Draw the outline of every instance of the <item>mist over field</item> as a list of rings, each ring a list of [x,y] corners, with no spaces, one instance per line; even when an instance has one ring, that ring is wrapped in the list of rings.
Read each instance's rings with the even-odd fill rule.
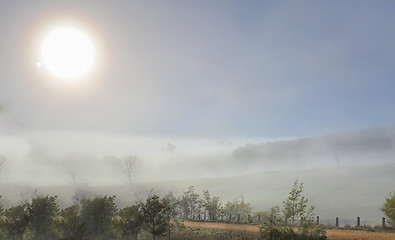
[[[72,205],[75,195],[81,199],[115,194],[117,206],[123,207],[144,199],[152,192],[163,196],[171,191],[178,197],[192,185],[201,196],[206,189],[224,203],[242,199],[253,207],[255,213],[276,205],[282,207],[296,179],[304,183],[304,193],[323,222],[333,224],[335,217],[341,218],[341,225],[353,224],[359,215],[363,224],[379,224],[384,214],[380,209],[389,193],[395,191],[395,47],[394,43],[395,1],[243,1],[224,0],[210,1],[133,1],[123,0],[115,1],[36,1],[0,1],[0,196],[0,202],[5,209],[40,195],[57,195],[60,208]]]
[[[144,182],[192,178],[222,177],[247,174],[256,172],[279,171],[293,169],[329,168],[331,172],[344,167],[363,166],[372,166],[389,163],[394,163],[395,151],[395,128],[382,128],[350,132],[325,136],[299,139],[277,140],[249,139],[257,143],[246,142],[246,139],[217,140],[213,139],[149,138],[150,137],[130,138],[124,136],[89,133],[85,134],[74,132],[39,132],[33,135],[11,135],[1,138],[2,153],[7,156],[7,171],[2,172],[2,179],[7,182],[26,183],[46,186],[49,178],[52,184],[68,184],[74,176],[76,182],[92,185],[115,184],[121,184],[128,180],[122,175],[122,166],[125,157],[132,155],[137,157],[136,167],[133,172],[133,182]]]
[[[281,205],[286,198],[294,180],[298,178],[305,183],[305,194],[316,207],[316,212],[322,220],[333,224],[333,219],[340,216],[344,219],[342,224],[352,224],[356,216],[361,216],[364,224],[378,224],[382,215],[380,209],[383,199],[391,190],[395,181],[395,128],[378,128],[316,137],[277,139],[222,139],[139,138],[134,139],[124,136],[106,134],[59,132],[37,132],[33,135],[10,133],[1,137],[2,154],[8,157],[0,178],[4,205],[27,199],[35,194],[50,194],[59,195],[59,202],[65,206],[72,203],[72,197],[76,195],[91,197],[98,195],[115,194],[120,206],[143,199],[153,190],[161,195],[171,192],[180,196],[190,185],[194,185],[199,192],[208,189],[213,195],[218,196],[224,201],[232,201],[242,194],[246,202],[251,203],[255,211],[267,209],[275,205]],[[123,170],[124,158],[134,154],[137,158],[136,164],[132,172],[132,184],[128,184],[128,179]]]

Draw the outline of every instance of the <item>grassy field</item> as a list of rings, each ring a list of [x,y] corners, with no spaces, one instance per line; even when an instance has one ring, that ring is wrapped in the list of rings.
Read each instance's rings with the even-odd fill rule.
[[[369,240],[395,240],[395,233],[374,232],[360,231],[338,230],[327,230],[327,233],[330,240],[354,240],[358,239]],[[231,231],[259,232],[259,226],[253,225],[226,224],[222,223],[195,222],[184,222],[184,226],[192,228],[209,229],[215,229]]]

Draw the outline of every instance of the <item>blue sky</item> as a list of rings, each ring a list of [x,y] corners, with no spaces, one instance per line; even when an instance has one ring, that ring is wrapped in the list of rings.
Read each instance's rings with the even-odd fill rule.
[[[14,1],[0,3],[0,100],[5,109],[1,117],[10,129],[120,132],[132,135],[205,137],[253,137],[272,138],[292,136],[299,137],[359,129],[392,126],[395,120],[395,27],[395,3],[391,1],[114,1],[34,1]],[[30,66],[36,64],[29,56],[31,38],[39,28],[38,20],[55,13],[63,17],[69,14],[87,20],[106,44],[105,74],[99,76],[86,93],[46,86]]]

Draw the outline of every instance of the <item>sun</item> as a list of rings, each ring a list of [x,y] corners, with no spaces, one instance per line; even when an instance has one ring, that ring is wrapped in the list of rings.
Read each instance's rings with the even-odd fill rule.
[[[44,68],[49,71],[52,75],[58,79],[68,81],[74,81],[82,78],[90,72],[95,64],[96,58],[96,51],[94,43],[88,34],[81,29],[79,29],[73,26],[62,26],[51,30],[45,35],[41,43],[39,51],[40,55],[40,60],[36,64],[37,67]]]

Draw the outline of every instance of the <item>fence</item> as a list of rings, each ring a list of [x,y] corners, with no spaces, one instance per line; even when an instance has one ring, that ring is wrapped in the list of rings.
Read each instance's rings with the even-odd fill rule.
[[[198,215],[193,215],[191,220],[200,221],[220,222],[237,223],[260,224],[262,223],[261,215],[253,216],[250,215],[242,216],[240,214],[234,215],[224,215],[226,214],[208,216],[207,214],[196,214]],[[355,227],[361,227],[361,221],[361,217],[357,216],[355,220],[348,219],[340,219],[337,217],[333,220],[335,224],[331,224],[331,221],[328,219],[325,221],[320,222],[320,217],[316,215],[315,223],[319,224],[328,225],[332,225],[336,227],[339,227],[347,225]],[[388,224],[387,218],[382,217],[381,222],[381,227],[385,228]],[[304,218],[302,217],[295,222],[296,224],[304,222]],[[340,224],[340,220],[343,220],[344,224]],[[351,222],[354,224],[349,224]]]

